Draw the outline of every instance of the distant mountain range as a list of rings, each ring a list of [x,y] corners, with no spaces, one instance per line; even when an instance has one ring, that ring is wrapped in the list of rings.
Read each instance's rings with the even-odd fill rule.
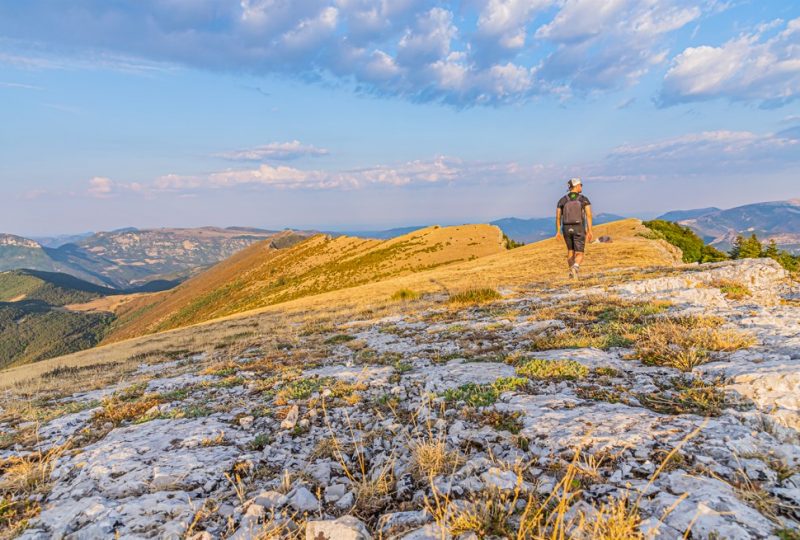
[[[164,290],[200,269],[210,266],[259,241],[275,237],[278,232],[251,228],[227,228],[204,227],[189,229],[161,229],[141,230],[130,228],[73,237],[42,238],[40,242],[8,234],[0,234],[0,270],[28,269],[69,274],[91,283],[117,289],[146,288],[150,290]]]
[[[763,243],[773,239],[782,248],[794,253],[800,253],[800,198],[791,200],[750,204],[725,210],[713,208],[669,212],[657,218],[671,221],[675,221],[692,229],[707,242],[721,250],[729,250],[737,235],[741,234],[745,235],[756,234]]]

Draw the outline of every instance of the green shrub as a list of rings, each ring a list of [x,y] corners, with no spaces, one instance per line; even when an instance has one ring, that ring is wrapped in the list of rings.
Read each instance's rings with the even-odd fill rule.
[[[698,262],[703,263],[720,261],[728,258],[725,254],[711,246],[707,246],[702,239],[689,228],[672,222],[661,220],[653,220],[642,223],[647,227],[658,234],[662,235],[665,240],[675,246],[682,250],[682,254],[683,262],[687,263]]]

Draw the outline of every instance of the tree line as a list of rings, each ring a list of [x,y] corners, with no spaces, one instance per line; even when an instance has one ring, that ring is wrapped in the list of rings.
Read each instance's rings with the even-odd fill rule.
[[[681,249],[684,262],[689,263],[696,262],[700,263],[715,262],[730,259],[761,258],[769,257],[775,260],[784,268],[793,272],[800,270],[800,257],[779,248],[773,239],[765,246],[754,233],[749,236],[738,235],[731,250],[727,253],[721,251],[707,244],[693,231],[688,227],[672,222],[661,220],[644,221],[644,225],[650,229],[654,238],[661,238]]]

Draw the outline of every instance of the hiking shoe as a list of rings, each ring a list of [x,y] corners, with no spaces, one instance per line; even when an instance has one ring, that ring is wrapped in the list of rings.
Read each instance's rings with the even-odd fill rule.
[[[579,279],[579,267],[575,266],[572,266],[570,270],[570,275],[572,279]]]

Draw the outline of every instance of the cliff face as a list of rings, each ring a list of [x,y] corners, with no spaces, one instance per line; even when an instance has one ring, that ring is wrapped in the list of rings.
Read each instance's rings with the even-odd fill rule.
[[[530,536],[561,530],[572,537],[597,538],[597,524],[625,524],[622,538],[682,538],[688,529],[695,538],[775,538],[775,532],[800,527],[800,306],[797,285],[770,260],[749,260],[647,272],[590,286],[557,287],[511,292],[492,304],[403,304],[392,317],[364,315],[348,320],[296,327],[288,321],[273,334],[247,337],[199,355],[180,354],[168,362],[145,364],[113,386],[67,396],[72,411],[42,424],[39,434],[45,448],[71,441],[80,453],[65,452],[52,467],[52,488],[21,538],[185,535],[198,538],[308,535],[312,538],[466,538],[516,535],[523,526]],[[20,435],[31,426],[14,419],[6,402],[0,430],[8,443],[0,458],[18,459],[37,444]],[[534,518],[538,510],[563,519]]]

